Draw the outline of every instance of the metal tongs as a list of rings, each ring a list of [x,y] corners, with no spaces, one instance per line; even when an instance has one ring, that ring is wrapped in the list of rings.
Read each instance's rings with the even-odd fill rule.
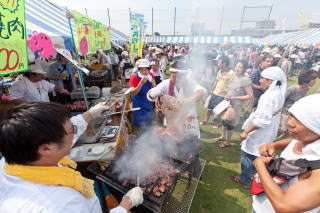
[[[127,96],[133,89],[133,87],[132,87],[126,91],[122,96],[118,98],[109,106],[110,108],[119,101],[121,100],[123,96]],[[106,101],[104,105],[107,105],[107,103]],[[105,111],[101,112],[103,113],[107,111],[106,109]],[[134,109],[133,111],[135,111]],[[118,114],[117,112],[116,114]]]
[[[124,113],[134,111],[140,110],[142,108],[137,107],[136,108],[128,109],[130,110],[125,110],[117,112],[114,112],[106,114],[104,115],[112,115]]]
[[[139,187],[140,183],[140,168],[138,164],[137,166],[137,173],[136,182],[136,186]]]

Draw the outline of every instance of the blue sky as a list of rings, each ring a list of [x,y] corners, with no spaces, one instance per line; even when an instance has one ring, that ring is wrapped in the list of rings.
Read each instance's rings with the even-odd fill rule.
[[[148,23],[147,33],[151,33],[151,8],[154,7],[154,31],[158,31],[162,34],[173,34],[173,28],[174,6],[177,10],[176,32],[179,34],[189,34],[191,29],[191,24],[196,21],[205,24],[206,29],[218,34],[222,10],[224,6],[224,15],[222,29],[222,33],[226,34],[230,33],[232,29],[239,29],[242,12],[244,6],[252,6],[273,5],[273,9],[271,15],[271,19],[275,19],[277,24],[276,28],[281,29],[296,29],[302,24],[310,22],[320,22],[319,0],[227,0],[152,0],[62,0],[50,0],[53,2],[71,9],[75,9],[84,14],[87,7],[88,16],[104,23],[108,25],[107,7],[110,10],[111,26],[127,34],[129,31],[129,7],[133,11],[145,14],[145,19]],[[261,20],[267,17],[269,11],[263,8],[259,10],[248,10],[245,19],[256,19]],[[299,19],[299,13],[302,11],[306,12],[304,20]],[[196,8],[199,8],[199,17],[196,16]],[[246,24],[242,27],[250,27],[250,24]]]

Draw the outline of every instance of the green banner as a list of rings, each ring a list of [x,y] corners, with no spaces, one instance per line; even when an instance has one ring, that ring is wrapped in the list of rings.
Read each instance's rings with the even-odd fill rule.
[[[138,56],[142,57],[143,41],[143,36],[145,27],[144,20],[144,16],[143,14],[135,13],[131,13],[130,18],[130,57],[132,61],[136,56]]]
[[[25,9],[25,4],[24,0],[0,0],[0,76],[28,70],[28,59],[26,37]]]
[[[77,38],[75,40],[77,49],[81,55],[94,54],[96,53],[97,49],[107,50],[111,49],[110,38],[110,32],[105,25],[104,25],[99,22],[89,18],[76,11],[73,11],[73,13],[76,23],[77,34]]]

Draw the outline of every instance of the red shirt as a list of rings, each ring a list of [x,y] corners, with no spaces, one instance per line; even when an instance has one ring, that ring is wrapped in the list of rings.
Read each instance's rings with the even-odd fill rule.
[[[140,81],[136,74],[134,73],[133,73],[130,78],[129,85],[131,87],[137,87]],[[149,74],[152,78],[153,80],[154,78],[154,77],[152,73],[150,71]]]

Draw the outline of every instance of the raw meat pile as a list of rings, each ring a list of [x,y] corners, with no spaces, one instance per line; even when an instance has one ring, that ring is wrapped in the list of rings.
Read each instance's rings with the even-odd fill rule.
[[[86,110],[85,102],[83,101],[76,101],[71,104],[66,104],[65,106],[69,109],[73,111],[79,111]]]
[[[160,159],[156,166],[155,164],[151,173],[148,173],[148,176],[144,177],[145,174],[141,174],[140,186],[145,194],[153,193],[156,197],[160,197],[165,192],[173,185],[173,179],[176,175],[180,173],[180,170],[174,168],[174,167],[168,160]],[[133,167],[129,162],[126,168],[119,169],[121,168],[116,168],[111,171],[111,174],[117,174],[120,178],[123,186],[137,185],[136,175],[132,176],[133,171]],[[140,172],[142,173],[143,169],[142,167]]]

